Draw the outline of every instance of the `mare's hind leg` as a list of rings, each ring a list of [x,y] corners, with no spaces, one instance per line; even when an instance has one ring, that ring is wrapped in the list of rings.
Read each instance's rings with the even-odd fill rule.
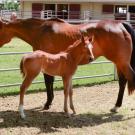
[[[127,80],[128,82],[128,91],[129,95],[132,94],[135,89],[135,74],[133,70],[130,65],[131,64],[125,63],[124,62],[122,63],[117,65],[117,70],[123,74]]]
[[[114,108],[111,109],[111,112],[118,112],[119,107],[121,107],[124,93],[127,80],[122,73],[118,72],[119,82],[119,91],[116,103]]]
[[[54,97],[53,88],[54,77],[46,74],[44,74],[44,78],[47,92],[47,102],[45,104],[43,109],[48,110],[52,102]]]

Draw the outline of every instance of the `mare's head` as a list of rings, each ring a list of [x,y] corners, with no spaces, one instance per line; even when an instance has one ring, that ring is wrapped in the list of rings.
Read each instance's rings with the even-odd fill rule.
[[[0,19],[0,47],[1,47],[5,44],[11,41],[12,36],[11,36],[9,31],[6,30],[8,29],[5,29],[8,23],[8,21],[4,21]]]

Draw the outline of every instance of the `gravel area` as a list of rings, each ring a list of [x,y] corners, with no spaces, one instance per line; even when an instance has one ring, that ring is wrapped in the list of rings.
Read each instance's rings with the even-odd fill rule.
[[[74,88],[74,94],[73,98],[74,100],[74,104],[77,114],[69,118],[64,115],[63,110],[63,91],[55,91],[55,97],[52,104],[51,108],[47,111],[43,111],[42,108],[46,99],[46,94],[42,92],[31,94],[26,94],[25,97],[24,108],[27,116],[25,120],[20,119],[18,112],[19,95],[13,96],[0,97],[0,135],[42,135],[46,134],[55,135],[135,135],[135,93],[129,97],[127,94],[127,90],[126,90],[123,101],[123,105],[120,109],[118,113],[111,113],[110,110],[114,105],[116,101],[118,90],[118,82],[106,83],[108,84],[97,85],[90,87],[82,87]]]

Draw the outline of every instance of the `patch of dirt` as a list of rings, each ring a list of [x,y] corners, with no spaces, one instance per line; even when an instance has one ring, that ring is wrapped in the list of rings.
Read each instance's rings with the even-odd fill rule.
[[[64,97],[63,95],[63,91],[55,91],[55,96],[52,107],[47,111],[42,111],[42,107],[46,100],[46,93],[40,92],[42,93],[29,94],[25,95],[24,109],[27,116],[25,120],[20,119],[18,112],[19,96],[14,96],[0,97],[0,135],[37,135],[37,134],[41,135],[45,134],[56,135],[111,135],[135,135],[135,93],[131,96],[127,96],[127,90],[126,90],[123,101],[123,105],[119,111],[119,113],[111,113],[110,110],[114,105],[116,101],[118,90],[118,84],[115,82],[109,83],[100,85],[96,85],[91,87],[84,87],[74,88],[74,104],[77,114],[70,118],[67,117],[62,113],[63,109],[63,101]]]

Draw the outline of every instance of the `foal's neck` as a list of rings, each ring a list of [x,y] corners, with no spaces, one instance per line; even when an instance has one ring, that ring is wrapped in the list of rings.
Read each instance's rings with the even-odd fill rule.
[[[75,64],[76,62],[77,66],[80,62],[83,56],[82,52],[81,48],[82,49],[80,45],[81,44],[81,40],[78,40],[76,45],[73,45],[69,47],[66,51],[67,55],[70,55],[74,61]]]

